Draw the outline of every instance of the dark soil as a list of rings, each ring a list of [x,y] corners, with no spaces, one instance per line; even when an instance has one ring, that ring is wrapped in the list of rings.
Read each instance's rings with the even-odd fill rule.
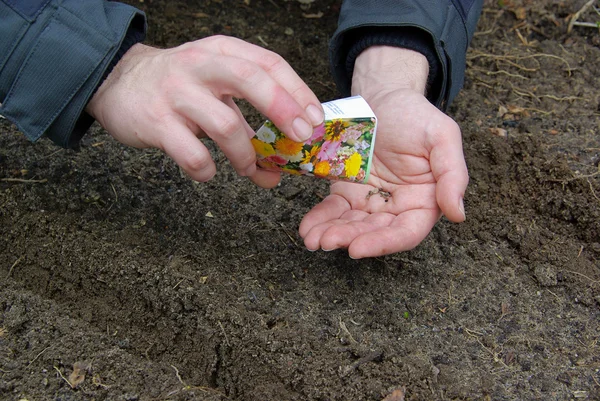
[[[0,120],[0,396],[4,400],[381,400],[396,388],[406,387],[406,400],[600,400],[600,65],[599,30],[577,26],[567,34],[568,18],[585,2],[508,1],[487,3],[468,57],[469,65],[465,87],[448,112],[462,127],[471,180],[466,197],[467,221],[459,226],[442,220],[424,242],[413,251],[374,259],[352,261],[344,251],[308,253],[296,231],[303,215],[327,193],[327,182],[287,176],[276,190],[261,190],[237,175],[217,150],[219,173],[210,183],[198,184],[183,176],[177,166],[159,151],[127,149],[96,128],[85,137],[79,151],[59,149],[46,140],[31,145],[7,120]],[[134,3],[149,13],[149,42],[166,47],[214,34],[233,35],[272,49],[286,58],[324,102],[338,96],[328,71],[327,44],[335,26],[341,1],[319,0],[306,7],[295,1],[148,1]],[[84,381],[73,389],[67,382],[76,362],[87,364]],[[250,124],[257,127],[264,117],[244,106]],[[580,20],[599,19],[589,10]],[[322,18],[302,17],[322,12]]]

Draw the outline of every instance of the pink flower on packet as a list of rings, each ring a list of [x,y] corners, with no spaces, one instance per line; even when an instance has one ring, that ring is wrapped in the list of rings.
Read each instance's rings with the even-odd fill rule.
[[[338,151],[341,145],[341,142],[335,141],[336,142],[329,141],[325,141],[322,145],[318,157],[321,160],[330,160],[336,157]]]

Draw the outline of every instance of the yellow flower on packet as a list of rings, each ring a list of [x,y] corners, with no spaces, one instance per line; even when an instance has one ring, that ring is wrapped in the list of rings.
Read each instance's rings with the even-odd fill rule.
[[[322,104],[325,115],[325,122],[320,126],[315,128],[311,137],[304,143],[292,142],[268,119],[257,131],[251,140],[257,155],[257,165],[264,169],[299,175],[314,176],[334,180],[342,180],[363,183],[368,181],[374,149],[377,123],[374,113],[365,100],[360,95],[336,100]]]

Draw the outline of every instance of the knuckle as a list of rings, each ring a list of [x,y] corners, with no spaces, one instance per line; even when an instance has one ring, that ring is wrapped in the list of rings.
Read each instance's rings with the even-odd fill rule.
[[[180,46],[173,52],[171,54],[172,63],[179,66],[182,65],[191,65],[196,63],[199,53],[197,46],[192,43],[188,43]]]
[[[181,166],[184,170],[192,172],[204,171],[209,169],[210,164],[210,160],[207,156],[200,153],[193,153],[188,156],[184,161],[182,166]]]
[[[224,35],[218,34],[219,35],[214,35],[210,37],[205,39],[208,42],[213,43],[219,47],[224,46],[225,46],[230,42],[232,38]]]
[[[270,51],[266,51],[262,58],[262,63],[264,64],[267,71],[275,71],[281,69],[282,66],[287,65],[287,62],[281,56],[276,53]]]
[[[259,74],[260,68],[255,64],[251,62],[247,62],[245,63],[236,63],[231,66],[231,72],[236,79],[240,81],[250,81]]]
[[[244,155],[239,157],[239,159],[236,164],[238,165],[238,169],[241,175],[247,175],[246,173],[247,169],[251,167],[252,164],[256,163],[256,158],[254,153],[249,152],[244,154]]]
[[[236,136],[240,129],[241,125],[238,118],[228,117],[223,119],[217,123],[217,135],[221,138],[225,140],[229,140]]]

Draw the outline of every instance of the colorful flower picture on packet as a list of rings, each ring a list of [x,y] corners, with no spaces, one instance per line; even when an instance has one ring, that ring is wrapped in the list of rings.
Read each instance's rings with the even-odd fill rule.
[[[295,142],[287,138],[271,121],[267,121],[257,130],[256,134],[251,140],[256,152],[258,166],[264,169],[299,175],[306,175],[335,180],[343,180],[362,183],[366,183],[369,175],[376,133],[376,119],[370,108],[361,96],[324,103],[325,123],[314,129],[312,137],[304,143]]]

